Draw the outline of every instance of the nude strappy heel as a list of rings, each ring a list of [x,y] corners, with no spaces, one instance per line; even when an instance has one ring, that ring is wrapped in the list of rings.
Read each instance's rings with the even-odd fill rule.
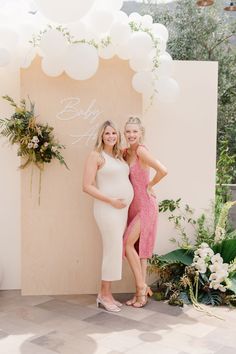
[[[143,289],[139,292],[136,295],[136,302],[135,302],[131,305],[136,308],[141,308],[145,306],[147,304],[148,300],[148,296],[152,296],[153,294],[153,293],[149,286],[145,285]]]

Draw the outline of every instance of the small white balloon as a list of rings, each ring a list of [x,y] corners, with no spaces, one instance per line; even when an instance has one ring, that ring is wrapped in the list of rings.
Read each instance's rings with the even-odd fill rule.
[[[139,13],[135,12],[134,12],[130,14],[129,17],[129,22],[135,22],[137,25],[141,25],[142,21],[142,17]]]
[[[141,71],[152,70],[153,66],[152,58],[150,56],[144,55],[146,56],[142,56],[135,58],[131,58],[129,62],[131,69],[137,72]]]
[[[139,72],[135,74],[134,75],[132,79],[132,85],[135,90],[140,93],[142,93],[148,96],[152,94],[154,88],[153,85],[153,74],[149,71],[145,71],[143,72]]]
[[[43,72],[47,75],[52,77],[56,77],[62,74],[64,70],[64,61],[62,57],[59,58],[58,57],[56,61],[55,58],[50,58],[44,57],[42,60],[41,65]]]
[[[99,58],[100,57],[104,59],[111,59],[115,54],[115,47],[111,43],[106,46],[104,48],[103,46],[99,46],[98,51]]]
[[[160,77],[155,83],[155,89],[157,92],[156,96],[159,101],[161,102],[172,103],[176,101],[179,95],[180,91],[178,83],[173,78],[167,77]]]
[[[19,49],[19,64],[21,68],[28,68],[31,64],[35,57],[37,53],[37,48],[33,47],[28,45],[29,46],[21,46]]]
[[[153,42],[151,37],[148,33],[144,32],[140,31],[142,32],[134,32],[131,36],[129,40],[129,45],[130,49],[131,57],[137,57],[145,55],[148,55],[153,48]]]
[[[35,0],[37,6],[40,12],[49,19],[56,22],[61,23],[65,23],[74,22],[78,20],[88,13],[95,1],[96,0],[88,0],[84,1],[74,0],[59,0],[61,1],[55,0]]]
[[[166,42],[168,41],[169,33],[168,34],[168,29],[162,24],[158,23],[154,23],[152,27],[152,32],[153,30],[154,35],[162,37]]]
[[[88,79],[94,75],[98,69],[99,59],[96,48],[93,46],[86,43],[80,43],[76,44],[70,45],[67,51],[65,61],[65,70],[68,75],[72,78],[78,80],[84,80]]]
[[[117,46],[116,47],[116,54],[119,58],[123,60],[127,60],[130,59],[130,54],[129,41],[125,41],[127,42],[121,44]]]
[[[64,54],[68,46],[68,44],[64,35],[59,31],[55,29],[50,29],[52,30],[49,30],[45,33],[43,35],[39,46],[45,56],[54,56],[55,58],[55,55],[60,56]]]
[[[10,63],[11,59],[11,55],[8,49],[4,48],[0,48],[0,67],[4,67],[6,66]]]
[[[170,55],[168,53],[166,54],[161,54],[159,57],[159,65],[157,69],[155,71],[155,75],[156,73],[157,77],[166,76],[171,76],[173,67],[173,61]]]
[[[149,29],[151,29],[152,28],[153,20],[152,16],[148,15],[144,15],[141,19],[142,28],[143,27]]]
[[[127,41],[128,39],[131,35],[131,30],[130,26],[126,23],[122,23],[116,22],[112,25],[110,32],[110,35],[112,43],[115,45],[119,45]]]

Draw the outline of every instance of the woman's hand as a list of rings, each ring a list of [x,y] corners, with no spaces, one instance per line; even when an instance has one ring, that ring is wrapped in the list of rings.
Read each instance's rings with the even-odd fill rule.
[[[124,202],[124,199],[112,199],[110,203],[114,208],[121,209],[125,207],[126,207],[127,204]]]
[[[148,195],[153,197],[156,198],[156,194],[153,188],[149,185],[147,185],[147,193]]]

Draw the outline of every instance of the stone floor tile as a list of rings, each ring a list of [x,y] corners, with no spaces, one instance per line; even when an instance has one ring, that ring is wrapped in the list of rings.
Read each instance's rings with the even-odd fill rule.
[[[178,354],[178,350],[176,350],[167,346],[164,346],[158,343],[146,343],[134,347],[134,348],[130,349],[124,353],[127,354],[160,354]]]
[[[59,301],[63,301],[74,304],[85,305],[91,305],[96,303],[96,295],[56,295],[58,296],[54,296],[54,299]]]
[[[45,303],[39,304],[38,307],[42,309],[59,313],[64,315],[73,317],[78,319],[82,319],[82,320],[86,318],[94,315],[98,313],[99,313],[99,309],[95,308],[90,308],[90,307],[77,304],[68,303],[63,301],[52,300]]]
[[[236,349],[235,347],[223,346],[222,348],[217,351],[214,352],[214,354],[234,354],[236,353]]]
[[[142,323],[142,321],[138,321],[131,319],[126,318],[113,313],[105,312],[105,311],[97,314],[93,316],[86,318],[84,321],[97,325],[104,326],[114,331],[133,329],[148,330],[146,331],[150,330],[150,326],[146,323]]]

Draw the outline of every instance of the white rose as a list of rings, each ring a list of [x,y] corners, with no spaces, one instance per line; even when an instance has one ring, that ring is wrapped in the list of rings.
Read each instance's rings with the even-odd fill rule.
[[[213,263],[217,262],[223,264],[223,260],[219,253],[215,254],[215,255],[211,257],[211,262]]]

